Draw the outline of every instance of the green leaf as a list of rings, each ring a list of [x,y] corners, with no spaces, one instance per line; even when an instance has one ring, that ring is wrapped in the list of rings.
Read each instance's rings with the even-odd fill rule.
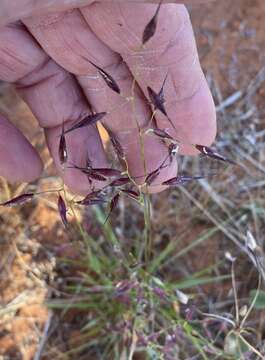
[[[237,359],[241,359],[243,358],[243,354],[250,350],[249,346],[244,342],[243,341],[240,336],[233,332],[229,332],[231,333],[228,333],[225,339],[224,346],[224,350],[227,355],[235,357]]]
[[[254,305],[255,308],[260,310],[265,309],[265,291],[259,291],[257,298]],[[257,290],[252,290],[250,293],[250,303],[252,303],[257,293]]]
[[[155,257],[149,266],[149,272],[152,273],[157,270],[161,263],[163,263],[164,259],[166,259],[173,251],[176,247],[176,242],[172,241],[173,242],[169,242],[169,243],[166,247],[159,255]]]
[[[221,275],[223,276],[213,277],[195,278],[194,277],[189,279],[184,280],[178,283],[174,284],[174,287],[180,289],[185,289],[196,286],[201,285],[202,285],[214,282],[218,282],[232,278],[231,277],[231,275]]]
[[[92,255],[89,260],[90,260],[90,268],[98,274],[102,273],[101,272],[101,263],[97,257]]]

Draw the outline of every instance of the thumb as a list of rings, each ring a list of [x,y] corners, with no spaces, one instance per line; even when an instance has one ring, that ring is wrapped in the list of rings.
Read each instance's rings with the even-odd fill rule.
[[[7,178],[10,182],[21,181],[26,181],[28,182],[33,180],[39,176],[42,170],[42,163],[40,158],[36,151],[19,130],[10,122],[5,117],[0,114],[0,176]]]
[[[86,6],[92,4],[96,0],[0,0],[0,25],[5,25],[12,22],[22,19],[26,17],[44,13],[62,11],[78,7]],[[163,3],[175,3],[192,4],[196,4],[204,2],[215,1],[213,0],[163,0]],[[139,3],[159,3],[161,0],[123,0],[123,1]],[[100,0],[103,2],[119,1],[121,0]]]

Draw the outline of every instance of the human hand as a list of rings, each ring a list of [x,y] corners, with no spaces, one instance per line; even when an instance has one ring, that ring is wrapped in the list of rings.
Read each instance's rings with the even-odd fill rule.
[[[85,175],[73,169],[62,168],[58,155],[58,145],[63,121],[66,129],[88,111],[89,102],[97,112],[105,111],[109,114],[101,121],[119,140],[124,150],[131,175],[137,177],[144,172],[137,126],[135,120],[136,115],[141,127],[145,127],[152,114],[148,101],[147,85],[158,92],[166,75],[165,94],[167,112],[177,130],[177,134],[163,114],[156,112],[155,117],[160,129],[169,129],[170,134],[185,143],[180,149],[181,153],[192,154],[196,152],[189,144],[209,145],[214,140],[216,129],[214,104],[199,63],[197,52],[189,17],[184,6],[175,4],[163,4],[159,16],[157,30],[154,37],[141,49],[141,41],[143,30],[154,14],[157,5],[146,3],[155,1],[136,0],[136,2],[108,0],[97,2],[90,0],[33,0],[0,0],[0,79],[13,83],[22,97],[28,104],[45,132],[47,143],[56,166],[64,181],[76,193],[88,193],[89,185]],[[38,177],[42,170],[42,164],[38,154],[21,133],[4,117],[0,115],[0,174],[11,181],[30,181]],[[66,136],[68,152],[68,163],[85,167],[87,157],[92,160],[93,167],[106,167],[106,158],[96,126],[90,126],[75,131]],[[145,159],[148,173],[156,169],[167,154],[167,150],[158,138],[146,135],[144,139],[145,147]],[[88,59],[112,75],[121,89],[122,97],[108,88]],[[158,178],[160,182],[176,175],[177,168],[176,161],[169,166],[163,169]],[[133,102],[125,99],[131,97],[134,86]]]

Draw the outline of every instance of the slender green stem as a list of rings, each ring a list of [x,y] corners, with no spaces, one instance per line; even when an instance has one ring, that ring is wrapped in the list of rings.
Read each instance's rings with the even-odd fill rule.
[[[232,262],[231,272],[232,274],[232,283],[234,296],[235,304],[235,309],[236,315],[235,313],[236,321],[237,326],[239,323],[239,309],[238,300],[236,284],[235,274],[234,267],[234,262]]]
[[[148,190],[148,186],[146,186],[146,194],[144,194],[144,218],[145,226],[144,233],[145,255],[145,263],[148,263],[150,257],[152,245],[151,236],[151,214],[150,195]],[[144,135],[141,129],[141,127],[137,118],[136,111],[135,99],[134,97],[136,82],[137,70],[137,66],[136,68],[131,90],[132,92],[132,111],[134,115],[134,119],[138,130],[139,139],[140,143],[141,158],[143,162],[144,172],[145,178],[148,174],[147,170],[147,166],[146,161],[145,154]]]

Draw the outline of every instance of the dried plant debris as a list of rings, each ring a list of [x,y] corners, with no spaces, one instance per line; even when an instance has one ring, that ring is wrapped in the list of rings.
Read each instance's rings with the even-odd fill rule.
[[[155,34],[157,28],[157,24],[159,12],[162,4],[162,0],[161,0],[157,7],[156,11],[154,15],[148,23],[145,28],[143,32],[142,39],[142,43],[143,45],[149,41]]]
[[[104,70],[92,62],[93,61],[88,60],[90,64],[96,68],[101,76],[105,82],[107,86],[115,92],[119,94],[121,93],[120,89],[117,83],[110,74],[109,74]]]
[[[20,195],[9,200],[5,202],[0,204],[2,206],[11,207],[25,204],[26,202],[30,201],[34,198],[35,194],[33,193],[25,193],[21,195]]]
[[[88,115],[70,128],[65,131],[64,134],[68,134],[68,133],[80,128],[93,125],[97,123],[98,121],[103,120],[101,119],[107,115],[107,113],[105,112],[101,112],[99,113],[95,113]]]
[[[65,202],[61,195],[59,195],[58,200],[58,211],[61,219],[65,227],[67,228],[68,224],[67,215],[67,210]]]

